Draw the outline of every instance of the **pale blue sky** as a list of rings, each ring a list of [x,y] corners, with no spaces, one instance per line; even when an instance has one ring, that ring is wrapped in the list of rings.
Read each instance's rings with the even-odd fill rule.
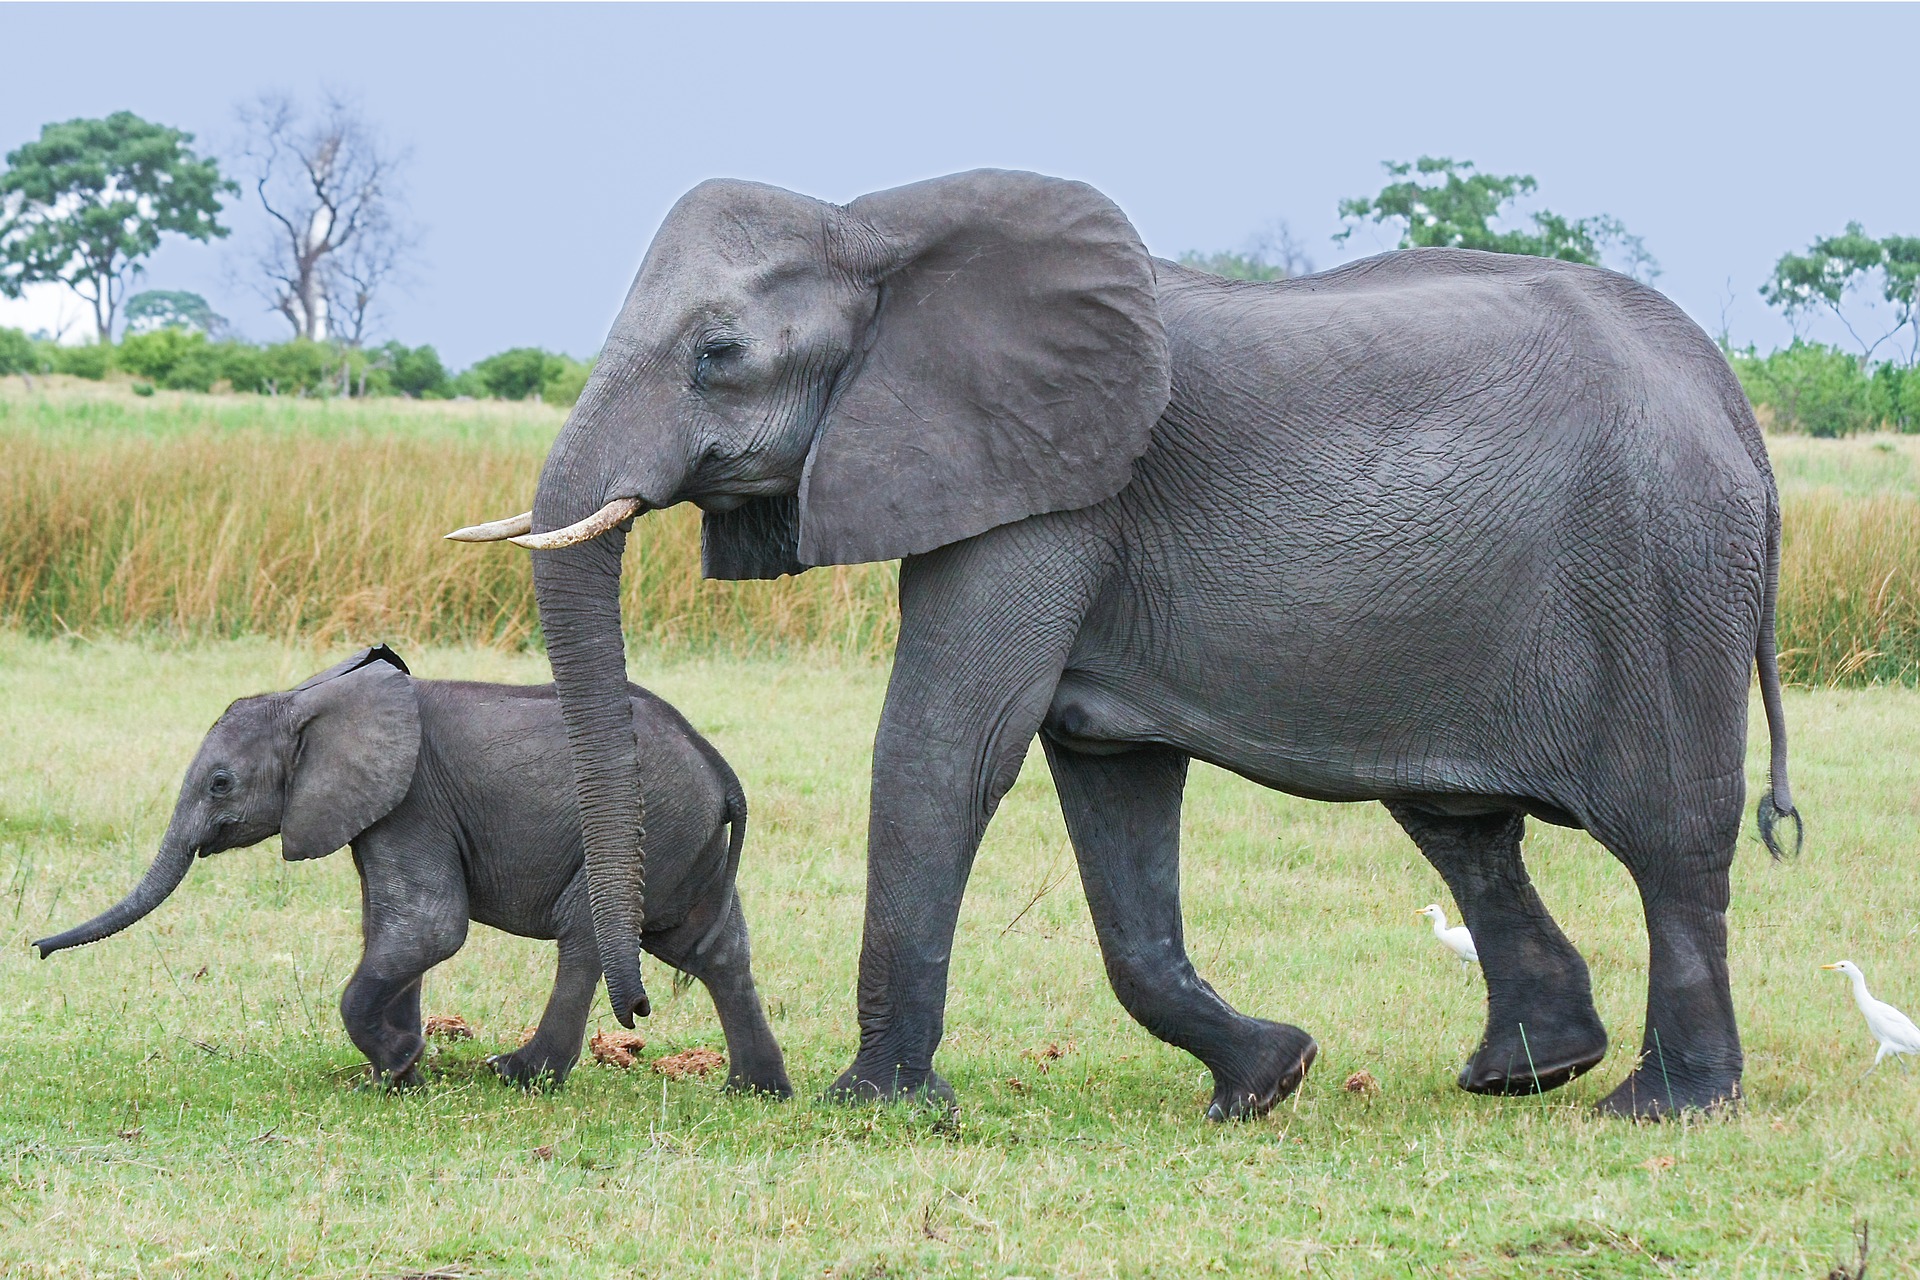
[[[1915,161],[1912,51],[1920,47],[1920,5],[1531,6],[790,5],[786,6],[0,5],[0,151],[12,149],[49,121],[126,109],[194,132],[215,151],[232,145],[234,104],[265,89],[351,93],[390,138],[413,147],[409,207],[426,232],[416,286],[391,300],[385,334],[437,346],[455,367],[510,345],[538,345],[584,354],[597,348],[655,226],[679,193],[707,176],[756,178],[833,200],[976,165],[1025,168],[1088,180],[1118,200],[1155,252],[1239,247],[1265,222],[1285,217],[1321,266],[1391,245],[1363,231],[1348,249],[1332,245],[1338,199],[1378,189],[1381,160],[1441,153],[1539,177],[1542,204],[1572,216],[1608,211],[1641,235],[1666,270],[1658,283],[1707,327],[1768,348],[1788,335],[1755,294],[1777,256],[1858,218],[1875,234],[1920,234],[1920,162]],[[237,206],[231,242],[170,247],[154,258],[147,286],[199,290],[251,336],[280,337],[286,325],[228,279],[261,215]]]

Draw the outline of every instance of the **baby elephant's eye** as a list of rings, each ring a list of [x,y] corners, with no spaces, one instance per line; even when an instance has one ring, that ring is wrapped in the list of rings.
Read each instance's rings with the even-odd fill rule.
[[[232,775],[223,771],[214,773],[209,783],[209,792],[215,796],[225,796],[232,791],[234,783]]]

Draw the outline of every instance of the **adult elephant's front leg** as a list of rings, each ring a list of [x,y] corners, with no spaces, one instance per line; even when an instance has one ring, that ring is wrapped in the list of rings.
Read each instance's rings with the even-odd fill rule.
[[[933,1070],[933,1056],[941,1039],[951,947],[964,888],[981,838],[1000,798],[1015,780],[1056,687],[1098,570],[1094,562],[1049,547],[1043,521],[1029,521],[903,563],[901,582],[902,632],[875,748],[870,813],[866,910],[858,989],[860,1044],[855,1061],[831,1086],[830,1097],[895,1100],[918,1095],[951,1106],[953,1091]]]
[[[1143,748],[1113,755],[1080,754],[1047,740],[1047,754],[1075,851],[1110,982],[1123,1007],[1152,1034],[1195,1055],[1213,1072],[1215,1090],[1206,1114],[1215,1121],[1258,1117],[1299,1086],[1318,1053],[1314,1040],[1298,1027],[1239,1014],[1196,972],[1185,950],[1179,880],[1179,828],[1188,757],[1166,748]]]

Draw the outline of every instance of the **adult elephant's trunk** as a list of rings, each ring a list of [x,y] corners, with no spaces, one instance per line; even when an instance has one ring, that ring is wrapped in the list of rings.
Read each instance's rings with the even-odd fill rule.
[[[644,909],[643,805],[636,765],[636,741],[626,677],[619,597],[621,561],[627,534],[618,527],[594,539],[559,550],[532,552],[537,603],[567,732],[582,825],[594,933],[613,1011],[624,1027],[651,1011],[637,960]],[[534,528],[553,528],[569,522],[543,518],[547,485],[535,505]]]
[[[198,846],[182,831],[186,821],[177,813],[161,843],[159,853],[137,887],[121,901],[86,923],[35,943],[43,960],[58,951],[95,942],[120,932],[148,915],[176,889],[184,878],[194,858]]]

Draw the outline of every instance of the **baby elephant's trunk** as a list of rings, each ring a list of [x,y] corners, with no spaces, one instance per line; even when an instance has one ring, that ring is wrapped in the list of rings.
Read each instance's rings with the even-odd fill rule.
[[[77,927],[34,943],[43,959],[58,951],[95,942],[119,932],[151,913],[183,880],[195,856],[196,845],[178,830],[177,818],[163,839],[159,854],[137,887],[124,899],[98,916]]]

